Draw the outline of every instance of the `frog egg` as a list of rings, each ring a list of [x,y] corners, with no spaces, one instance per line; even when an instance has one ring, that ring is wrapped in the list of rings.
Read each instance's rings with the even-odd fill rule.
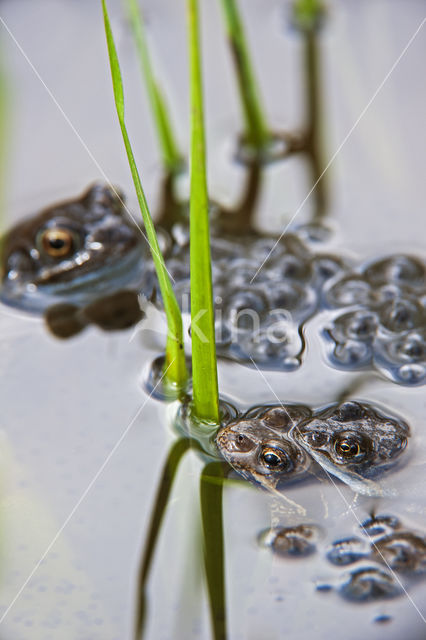
[[[423,316],[421,306],[407,299],[401,298],[390,300],[383,304],[379,311],[381,323],[384,328],[391,332],[398,333],[412,329],[422,324]]]
[[[260,264],[265,260],[267,260],[263,268],[268,268],[272,263],[277,264],[285,256],[289,254],[303,256],[308,254],[307,248],[294,234],[286,234],[278,240],[273,237],[263,237],[255,240],[248,249],[247,253],[251,258],[256,260]]]
[[[336,307],[349,306],[362,304],[363,305],[369,305],[373,300],[374,296],[370,285],[366,280],[359,276],[350,275],[346,276],[339,280],[330,287],[326,294],[326,299],[329,305]]]
[[[315,278],[318,282],[318,284],[323,285],[325,281],[329,280],[339,274],[343,274],[346,269],[346,266],[341,258],[330,255],[321,255],[315,257],[312,262],[312,266]]]
[[[351,340],[349,340],[343,343],[338,343],[334,349],[331,358],[332,362],[337,366],[348,368],[361,368],[370,364],[372,359],[372,348],[368,343]]]
[[[415,385],[419,385],[424,383],[426,379],[426,370],[425,363],[426,357],[425,338],[424,331],[413,331],[395,339],[390,339],[382,338],[376,341],[375,345],[374,362],[376,366],[388,376],[400,384]]]
[[[224,272],[228,282],[232,283],[233,286],[255,286],[269,279],[268,269],[265,267],[258,272],[259,262],[245,258],[238,258],[228,261],[226,268],[226,272]],[[252,279],[256,276],[254,283],[252,285]]]
[[[400,523],[398,519],[394,516],[386,515],[381,515],[377,516],[372,516],[368,518],[360,524],[360,528],[361,528],[364,534],[370,537],[375,537],[380,535],[387,534],[392,532],[396,529],[400,527]]]
[[[277,310],[288,311],[292,313],[293,317],[298,316],[298,319],[304,319],[309,315],[314,312],[317,306],[317,296],[315,292],[311,287],[301,286],[294,283],[280,281],[273,283],[268,294],[269,306],[270,310]]]
[[[248,289],[233,289],[227,296],[225,303],[225,315],[229,322],[239,329],[257,331],[260,324],[261,318],[268,306],[267,299],[263,291],[260,287],[252,287]]]
[[[424,365],[416,364],[412,364],[410,365],[405,365],[401,366],[397,372],[396,376],[396,380],[404,384],[420,385],[426,382],[426,369]]]
[[[253,359],[254,362],[273,368],[284,368],[286,362],[291,370],[300,364],[297,358],[301,351],[303,346],[302,341],[297,333],[290,333],[284,337],[280,341],[268,336],[265,332],[261,332],[257,335],[241,334],[238,338],[238,346],[244,357],[248,360]]]
[[[332,565],[343,566],[351,564],[369,556],[368,551],[366,551],[365,544],[360,538],[354,537],[340,540],[333,543],[326,552],[326,558]]]
[[[426,266],[421,259],[401,254],[397,254],[374,262],[364,268],[363,272],[368,282],[374,286],[381,285],[387,283],[394,283],[400,286],[405,286],[417,288],[426,286]]]
[[[391,598],[401,595],[403,591],[399,584],[390,573],[380,568],[372,566],[367,566],[351,571],[344,579],[339,588],[339,594],[347,600],[354,602],[366,602]]]
[[[377,540],[373,543],[373,551],[376,560],[384,563],[388,567],[393,570],[408,573],[422,573],[426,571],[426,537],[407,531],[398,531],[392,533]]]
[[[277,555],[281,557],[292,558],[301,558],[309,556],[316,552],[316,540],[319,534],[319,528],[314,525],[300,525],[293,527],[283,527],[265,530],[259,534],[258,539],[261,546],[268,547]]]
[[[371,342],[375,337],[378,325],[378,318],[376,313],[368,310],[361,309],[361,310],[350,312],[337,317],[334,321],[332,328],[329,329],[328,332],[336,342],[344,342],[348,339],[358,341]]]
[[[312,270],[309,262],[291,254],[288,254],[283,256],[276,262],[274,271],[279,279],[292,280],[300,282],[307,282],[312,277]]]

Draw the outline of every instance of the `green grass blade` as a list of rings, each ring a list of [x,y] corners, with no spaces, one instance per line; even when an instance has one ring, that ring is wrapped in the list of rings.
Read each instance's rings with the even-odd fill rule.
[[[180,169],[182,165],[182,160],[173,130],[169,113],[159,85],[154,76],[152,69],[145,31],[145,25],[143,16],[137,0],[125,0],[131,27],[136,45],[143,75],[155,123],[164,163],[167,172],[174,173]]]
[[[259,92],[250,57],[242,21],[237,7],[236,0],[221,0],[229,42],[234,59],[241,103],[245,122],[245,142],[260,152],[270,141],[271,137],[268,129],[261,102]]]
[[[190,68],[191,141],[190,164],[190,249],[192,344],[193,404],[195,417],[201,420],[219,424],[218,388],[211,269],[208,204],[205,149],[199,32],[197,0],[187,0],[189,54]]]
[[[202,519],[204,550],[204,560],[212,626],[214,640],[226,640],[227,635],[226,626],[225,560],[224,555],[223,520],[223,472],[221,463],[213,462],[206,465],[203,470],[200,481],[200,502]]]
[[[157,275],[166,313],[168,326],[168,333],[166,349],[166,361],[165,365],[168,380],[177,385],[183,387],[188,377],[183,344],[183,331],[181,314],[167,271],[160,249],[154,225],[144,193],[131,146],[125,123],[124,94],[121,73],[105,0],[102,1],[105,28],[111,71],[114,96],[118,118],[131,172],[149,243]]]

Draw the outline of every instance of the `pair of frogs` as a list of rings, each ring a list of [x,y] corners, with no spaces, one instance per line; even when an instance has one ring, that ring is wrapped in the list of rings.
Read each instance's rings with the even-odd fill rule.
[[[271,490],[281,489],[284,484],[311,476],[330,475],[346,483],[356,492],[369,495],[380,495],[381,491],[374,478],[394,465],[406,446],[410,428],[405,422],[384,415],[368,404],[349,401],[313,413],[309,407],[301,405],[285,405],[253,408],[243,416],[222,427],[216,437],[216,444],[221,454],[240,475]]]

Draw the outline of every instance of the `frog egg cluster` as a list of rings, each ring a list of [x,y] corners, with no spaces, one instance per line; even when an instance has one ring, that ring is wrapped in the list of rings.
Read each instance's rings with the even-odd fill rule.
[[[338,540],[332,543],[326,553],[326,561],[338,567],[353,565],[352,569],[345,573],[338,579],[337,588],[339,595],[352,602],[367,602],[394,597],[403,594],[413,581],[426,574],[426,537],[403,527],[399,520],[393,516],[371,516],[360,525],[361,535]],[[318,590],[330,590],[332,585],[319,585]]]
[[[329,308],[338,309],[330,323],[323,331],[329,345],[328,353],[329,359],[334,366],[345,369],[355,369],[374,367],[399,384],[408,385],[420,385],[426,383],[426,263],[418,258],[397,254],[362,266],[358,272],[347,273],[332,282],[325,293],[324,302]]]
[[[220,356],[269,369],[292,370],[300,366],[304,349],[303,324],[317,311],[324,283],[337,274],[344,272],[346,267],[340,258],[327,255],[314,255],[296,235],[287,234],[281,239],[259,236],[248,236],[240,239],[213,236],[211,240],[212,273],[215,307],[217,352]],[[183,227],[177,227],[173,232],[175,244],[167,261],[167,268],[174,281],[174,289],[183,312],[190,310],[189,250],[189,238]]]
[[[260,546],[268,548],[275,554],[284,558],[304,558],[313,554],[316,552],[316,543],[322,532],[318,526],[311,524],[304,524],[291,527],[277,527],[264,530],[259,534],[258,539]]]

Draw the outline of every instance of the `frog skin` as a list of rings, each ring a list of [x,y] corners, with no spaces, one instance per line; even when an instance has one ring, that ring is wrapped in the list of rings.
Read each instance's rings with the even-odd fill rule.
[[[139,228],[128,220],[121,194],[108,186],[95,183],[79,198],[59,203],[43,210],[38,214],[15,225],[2,241],[1,266],[2,283],[0,297],[1,302],[32,312],[39,313],[56,303],[86,304],[103,295],[125,288],[143,289],[148,253],[148,246]]]
[[[289,438],[289,431],[301,421],[311,416],[311,410],[307,407],[300,405],[287,405],[271,407],[256,407],[250,410],[238,420],[234,420],[220,429],[216,437],[216,444],[220,453],[231,466],[241,475],[247,479],[263,486],[268,489],[279,489],[280,485],[306,476],[311,465],[311,460],[300,446]]]
[[[404,450],[410,433],[408,426],[405,422],[388,417],[382,414],[368,404],[355,402],[347,402],[329,407],[317,413],[312,420],[296,425],[289,435],[329,473],[335,476],[359,492],[372,496],[378,492],[377,484],[369,480],[392,466]]]

